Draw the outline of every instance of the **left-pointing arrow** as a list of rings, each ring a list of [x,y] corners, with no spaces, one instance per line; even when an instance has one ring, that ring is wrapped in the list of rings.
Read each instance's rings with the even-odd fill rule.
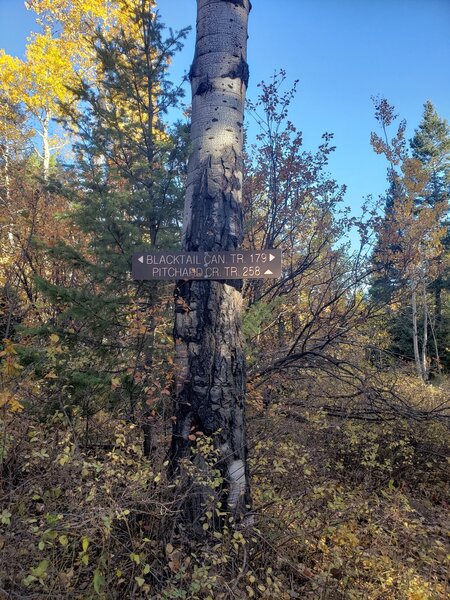
[[[138,258],[138,261],[142,263],[144,262],[144,257],[142,256]]]

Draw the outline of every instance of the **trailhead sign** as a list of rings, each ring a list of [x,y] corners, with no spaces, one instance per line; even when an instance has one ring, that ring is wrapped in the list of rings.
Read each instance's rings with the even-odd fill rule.
[[[193,280],[213,280],[254,279],[272,279],[281,277],[282,263],[282,256],[280,248],[262,251],[244,250],[209,252],[179,252],[175,251],[134,253],[132,259],[132,273],[135,280]]]

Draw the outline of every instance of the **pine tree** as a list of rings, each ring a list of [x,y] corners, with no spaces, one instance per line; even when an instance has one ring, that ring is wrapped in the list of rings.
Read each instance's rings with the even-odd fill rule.
[[[73,147],[74,161],[67,166],[65,181],[53,182],[74,204],[72,216],[82,235],[77,245],[59,244],[50,252],[71,267],[71,284],[59,286],[41,278],[40,287],[59,308],[55,331],[70,352],[70,370],[61,365],[72,393],[71,404],[82,404],[86,419],[101,407],[118,408],[129,418],[136,420],[139,412],[144,419],[145,451],[149,453],[151,445],[145,391],[151,379],[155,332],[160,318],[159,306],[163,287],[154,283],[136,283],[131,278],[131,255],[141,248],[179,245],[182,202],[181,198],[186,162],[187,140],[184,124],[178,123],[171,130],[164,124],[164,114],[179,102],[181,94],[168,80],[168,64],[180,47],[187,30],[167,36],[151,1],[133,3],[134,11],[130,17],[133,29],[122,27],[112,33],[98,32],[92,40],[96,55],[95,62],[98,78],[94,86],[87,78],[71,89],[77,102],[63,105],[64,125],[77,138]]]
[[[418,159],[425,167],[429,175],[429,180],[424,197],[419,200],[434,206],[440,203],[447,203],[450,197],[450,127],[446,119],[440,118],[431,102],[427,101],[424,106],[424,113],[421,122],[410,143],[414,157]],[[442,295],[444,291],[450,290],[450,272],[449,267],[444,268],[450,254],[450,225],[447,212],[445,213],[443,223],[446,229],[446,233],[443,242],[443,252],[435,259],[440,263],[439,276],[430,284],[430,289],[434,294],[434,311],[435,327],[438,345],[442,348],[441,355],[445,356],[446,334],[442,316]]]
[[[421,122],[410,143],[413,152],[413,156],[419,160],[425,165],[430,177],[427,189],[427,201],[437,202],[448,197],[450,186],[450,127],[446,119],[440,118],[431,102],[427,101],[424,106],[424,113]]]
[[[429,358],[430,344],[430,317],[427,296],[430,282],[439,272],[438,258],[442,252],[444,231],[442,224],[443,216],[447,210],[447,198],[436,202],[428,201],[427,197],[433,186],[433,174],[419,158],[408,155],[405,139],[406,122],[402,122],[396,135],[390,142],[386,131],[395,119],[394,110],[383,98],[375,101],[376,117],[383,129],[383,138],[373,132],[371,140],[374,150],[379,154],[384,154],[389,162],[388,177],[391,187],[392,199],[379,223],[377,248],[374,257],[374,263],[378,268],[382,285],[373,287],[372,293],[380,296],[380,288],[384,293],[386,301],[403,303],[409,295],[411,311],[411,333],[414,358],[418,375],[425,380],[429,378],[430,362]],[[393,330],[399,331],[398,314],[393,317]],[[439,353],[435,343],[436,362],[439,369]],[[422,324],[419,318],[419,310],[422,314]]]

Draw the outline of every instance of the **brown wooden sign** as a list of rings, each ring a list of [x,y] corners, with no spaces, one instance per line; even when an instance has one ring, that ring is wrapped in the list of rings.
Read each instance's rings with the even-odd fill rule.
[[[280,278],[282,269],[282,256],[280,248],[260,251],[245,250],[210,252],[149,252],[135,253],[132,258],[132,271],[134,279],[141,280],[189,280],[193,279],[200,280],[266,279]]]

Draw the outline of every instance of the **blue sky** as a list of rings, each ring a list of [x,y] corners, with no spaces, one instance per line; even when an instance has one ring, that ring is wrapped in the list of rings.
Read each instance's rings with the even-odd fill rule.
[[[431,99],[441,117],[450,118],[450,0],[254,0],[249,22],[248,59],[250,70],[249,97],[256,98],[258,81],[267,80],[279,67],[286,70],[289,81],[300,80],[297,96],[291,107],[291,119],[304,134],[305,147],[312,150],[319,145],[323,131],[334,132],[336,151],[330,160],[329,170],[334,178],[348,186],[346,201],[356,212],[364,196],[371,193],[376,198],[385,191],[386,165],[381,156],[375,155],[369,143],[370,132],[376,128],[371,97],[380,94],[394,104],[400,116],[408,121],[408,134],[410,138],[421,119],[424,101]],[[176,29],[195,22],[195,0],[159,0],[158,5],[164,21]],[[174,63],[174,72],[180,75],[189,65],[193,55],[194,37],[192,33],[183,53]]]
[[[408,124],[407,132],[410,137],[420,121],[425,100],[431,100],[441,116],[450,119],[450,0],[254,0],[249,25],[248,59],[251,75],[248,96],[255,99],[257,82],[268,78],[279,68],[286,69],[289,81],[300,79],[298,95],[292,105],[291,119],[304,134],[305,148],[312,149],[319,145],[323,131],[334,132],[337,149],[330,161],[329,170],[334,178],[348,186],[346,201],[356,212],[364,196],[371,193],[375,198],[384,191],[386,166],[382,158],[374,154],[369,144],[370,132],[376,127],[371,96],[379,94],[388,98]],[[26,39],[33,27],[33,16],[24,9],[22,0],[0,0],[0,46],[10,54],[23,55]],[[175,29],[188,25],[195,27],[196,0],[159,0],[158,5],[164,22]],[[173,79],[178,82],[189,67],[193,56],[194,36],[192,31],[183,51],[173,63]]]

